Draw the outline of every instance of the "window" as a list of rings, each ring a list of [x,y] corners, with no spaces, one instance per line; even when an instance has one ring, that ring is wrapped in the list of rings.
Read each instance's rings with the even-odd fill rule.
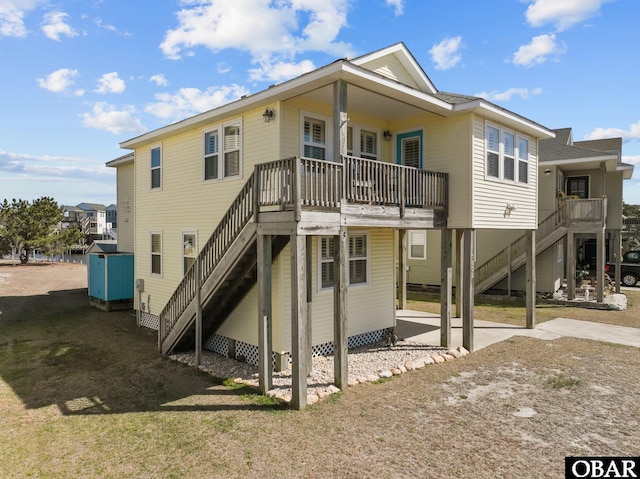
[[[195,261],[197,255],[196,234],[194,233],[183,233],[183,239],[182,243],[183,247],[183,274],[187,274],[186,273]]]
[[[413,259],[426,260],[426,231],[422,230],[423,231],[409,231],[409,259]]]
[[[241,175],[241,139],[242,135],[240,119],[236,121],[221,125],[204,133],[204,180],[212,180],[233,177],[237,177]]]
[[[349,269],[349,285],[366,284],[368,281],[368,255],[369,251],[367,234],[357,234],[349,237],[348,265]],[[334,245],[333,237],[320,237],[320,288],[324,289],[333,287],[334,281],[333,265]]]
[[[585,199],[589,198],[589,176],[578,176],[576,177],[568,177],[566,181],[567,181],[566,194],[569,196],[576,196],[581,199]]]
[[[162,237],[161,233],[151,233],[151,273],[159,275],[162,274]]]
[[[373,131],[362,129],[358,126],[349,126],[347,130],[347,154],[353,156],[369,159],[376,160],[378,159],[378,133]],[[353,140],[354,134],[360,137],[359,145],[354,148]]]
[[[326,121],[304,116],[304,122],[303,145],[303,156],[308,158],[317,159],[327,159],[326,148]]]
[[[519,136],[514,133],[492,125],[486,125],[486,176],[512,182],[524,183],[528,183],[528,162],[529,144],[528,139]]]
[[[161,147],[155,147],[151,149],[151,188],[156,189],[161,187]]]

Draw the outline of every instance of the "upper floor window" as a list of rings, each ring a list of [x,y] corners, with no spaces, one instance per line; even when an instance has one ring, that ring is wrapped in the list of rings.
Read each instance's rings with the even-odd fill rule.
[[[574,177],[567,177],[566,184],[566,194],[569,196],[576,196],[580,199],[585,199],[589,198],[589,176],[576,176]]]
[[[508,181],[523,183],[528,183],[528,166],[529,143],[527,139],[503,128],[491,125],[486,125],[486,176]]]
[[[349,126],[347,130],[347,154],[350,155],[368,159],[376,160],[379,158],[378,153],[378,133],[370,130],[362,129],[357,126]],[[356,139],[359,135],[359,143],[354,144],[354,135]]]
[[[241,168],[241,138],[242,133],[240,120],[221,125],[213,129],[206,131],[204,135],[204,180],[220,179],[240,176]]]
[[[326,130],[326,121],[305,116],[304,119],[303,146],[303,156],[308,158],[319,159],[327,159]]]
[[[153,189],[161,187],[161,147],[155,147],[151,149],[151,188]]]
[[[349,285],[366,284],[368,281],[368,269],[369,257],[368,234],[359,234],[349,235],[348,241],[349,243],[348,260],[349,274]],[[320,237],[320,283],[321,289],[332,288],[334,283],[334,267],[333,263],[334,251],[334,242],[333,237]]]

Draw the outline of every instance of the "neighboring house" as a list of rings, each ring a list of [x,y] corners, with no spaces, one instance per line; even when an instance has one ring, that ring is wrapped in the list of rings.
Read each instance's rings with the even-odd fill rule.
[[[106,210],[106,216],[107,228],[110,229],[117,230],[117,206],[114,204],[110,204],[112,205],[107,206],[105,212]]]
[[[80,229],[84,235],[86,244],[88,245],[97,240],[110,239],[116,239],[115,227],[108,219],[117,219],[117,209],[116,205],[110,205],[108,208],[101,204],[87,203],[82,202],[76,206],[63,206],[63,218],[60,226],[62,229],[71,227]]]
[[[539,142],[539,211],[540,227],[536,233],[537,253],[537,291],[552,293],[557,291],[567,280],[570,298],[576,291],[570,283],[576,279],[576,267],[589,271],[592,276],[604,275],[604,262],[619,258],[622,224],[622,202],[623,180],[631,178],[634,166],[621,163],[622,138],[618,138],[573,142],[571,128],[554,130],[556,137]],[[483,230],[477,232],[476,293],[491,289],[510,293],[515,290],[525,291],[525,274],[518,257],[522,256],[523,240],[518,232]],[[433,249],[439,245],[439,232],[417,231],[410,237],[408,282],[418,284],[437,284],[440,279],[434,275],[433,265],[438,263],[438,252]],[[511,267],[506,267],[510,259]]]
[[[442,276],[443,345],[450,343],[452,248],[460,251],[456,268],[465,279],[461,289],[464,346],[473,350],[473,263],[475,230],[489,228],[533,233],[538,223],[538,140],[554,137],[549,129],[483,99],[438,91],[403,43],[354,59],[344,59],[242,99],[123,142],[120,146],[133,152],[106,164],[117,168],[118,194],[118,251],[135,253],[136,305],[144,325],[159,330],[159,350],[165,355],[177,348],[207,348],[259,364],[261,391],[269,388],[272,361],[280,369],[292,360],[293,406],[304,407],[309,355],[335,351],[335,385],[346,387],[346,346],[379,341],[384,331],[395,326],[396,307],[405,305],[406,231],[442,229],[442,241],[435,270]],[[532,326],[534,309],[528,308],[528,326]]]

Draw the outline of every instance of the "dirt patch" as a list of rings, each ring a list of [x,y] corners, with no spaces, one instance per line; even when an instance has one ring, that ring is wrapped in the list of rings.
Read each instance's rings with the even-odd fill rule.
[[[300,412],[264,405],[250,389],[228,390],[207,374],[157,355],[155,334],[136,326],[132,312],[107,313],[88,307],[84,265],[55,265],[0,266],[0,445],[0,477],[176,478],[185,477],[319,477],[372,478],[432,477],[443,478],[563,478],[565,455],[640,455],[640,383],[636,380],[640,365],[639,348],[568,338],[549,341],[516,337],[454,361],[413,371],[380,383],[358,385]]]

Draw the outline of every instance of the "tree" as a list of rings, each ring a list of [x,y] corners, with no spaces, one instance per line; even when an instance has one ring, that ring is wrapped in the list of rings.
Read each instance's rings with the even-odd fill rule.
[[[30,252],[35,248],[44,247],[56,239],[51,236],[55,234],[54,227],[63,219],[63,208],[58,206],[56,202],[50,197],[42,197],[30,203],[20,199],[13,199],[10,204],[6,199],[0,206],[0,224],[2,224],[0,235],[9,246],[13,257],[18,253],[22,262],[26,264]]]
[[[640,217],[640,205],[631,205],[623,202],[623,210],[622,212],[623,216],[628,217]]]

